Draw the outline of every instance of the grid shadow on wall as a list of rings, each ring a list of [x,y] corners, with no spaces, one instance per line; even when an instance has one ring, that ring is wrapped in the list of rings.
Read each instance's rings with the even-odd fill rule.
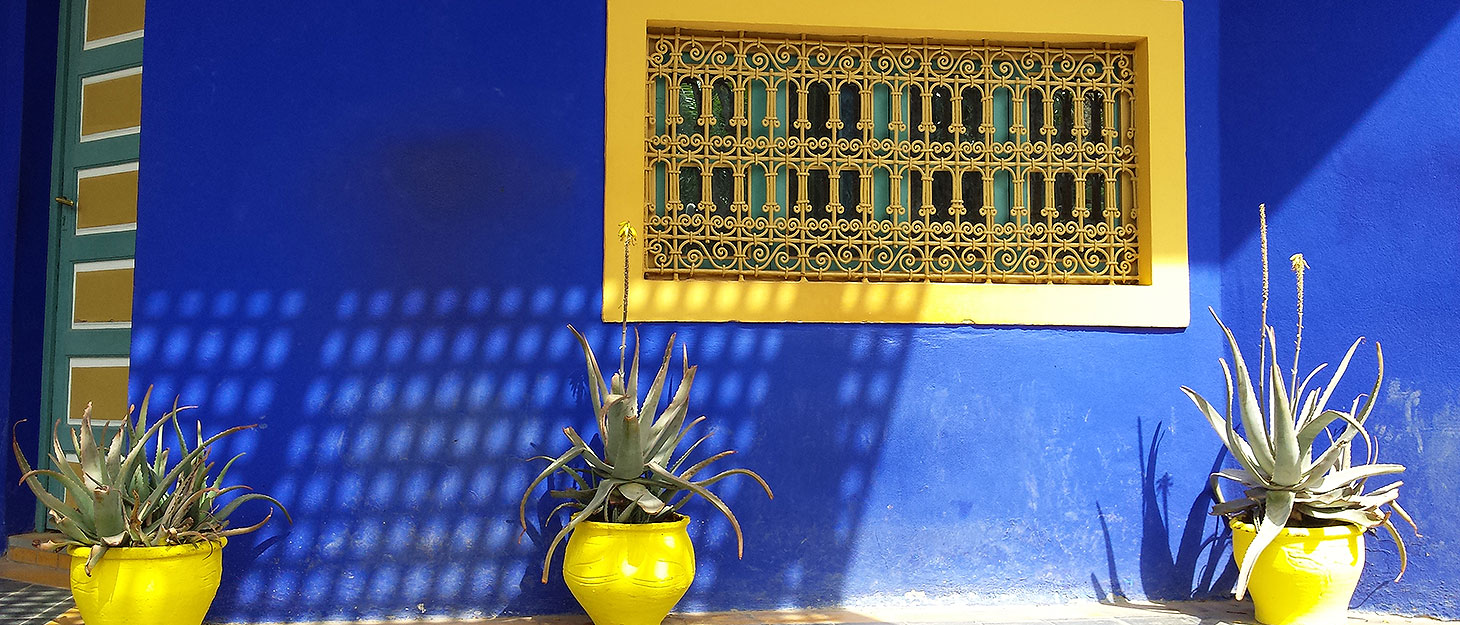
[[[211,618],[252,622],[291,620],[461,618],[576,611],[555,559],[549,584],[538,582],[545,547],[565,518],[547,514],[559,503],[540,488],[528,503],[529,530],[519,538],[517,507],[522,490],[541,467],[523,459],[563,448],[562,426],[594,432],[582,355],[564,324],[574,322],[605,360],[618,348],[618,326],[595,322],[591,290],[538,285],[494,284],[410,289],[292,287],[153,291],[141,297],[133,357],[147,376],[133,380],[133,396],[155,383],[154,395],[202,406],[184,420],[201,419],[206,432],[255,421],[264,426],[219,443],[218,457],[249,451],[230,471],[229,479],[276,496],[290,508],[295,523],[276,520],[259,533],[234,537],[225,553],[225,576]],[[726,479],[716,490],[736,511],[746,534],[745,559],[738,560],[730,524],[707,506],[689,505],[697,555],[697,581],[680,609],[771,608],[837,600],[865,511],[845,503],[870,488],[912,333],[907,327],[859,328],[832,342],[804,328],[643,325],[642,344],[650,355],[675,331],[701,370],[695,381],[690,410],[707,416],[717,434],[690,459],[702,460],[708,447],[737,450],[741,463],[763,474],[778,494],[772,502],[753,484]],[[807,444],[804,419],[825,419],[816,444]],[[248,504],[239,512],[240,523],[261,519],[267,505]],[[786,362],[835,364],[790,367]]]

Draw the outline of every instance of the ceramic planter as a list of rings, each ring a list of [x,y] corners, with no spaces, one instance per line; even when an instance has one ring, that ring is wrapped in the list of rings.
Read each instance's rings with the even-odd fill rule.
[[[1256,619],[1265,625],[1335,625],[1345,622],[1347,609],[1364,565],[1364,540],[1362,527],[1350,525],[1312,528],[1287,527],[1257,559],[1253,567],[1248,590],[1254,602]],[[1253,525],[1233,519],[1230,524],[1234,532],[1234,551],[1238,562],[1242,560],[1256,533]]]
[[[689,518],[681,516],[676,522],[633,524],[585,522],[573,529],[565,552],[563,574],[568,587],[596,625],[659,625],[689,588],[695,573],[694,551],[686,530]]]
[[[222,565],[222,548],[228,542],[222,538],[218,542],[162,547],[110,548],[93,568],[89,577],[84,568],[91,547],[71,548],[70,584],[77,607],[86,625],[135,625],[145,623],[167,623],[171,625],[197,625],[201,623],[219,587]]]

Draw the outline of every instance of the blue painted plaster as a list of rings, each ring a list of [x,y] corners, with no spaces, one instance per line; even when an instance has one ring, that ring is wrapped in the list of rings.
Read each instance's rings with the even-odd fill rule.
[[[208,430],[256,420],[266,426],[234,439],[229,450],[250,452],[232,475],[287,502],[297,519],[233,541],[213,619],[234,620],[563,612],[576,609],[558,577],[539,585],[542,501],[531,509],[532,532],[517,540],[515,501],[533,471],[521,458],[561,448],[560,426],[590,427],[580,362],[565,323],[585,329],[601,354],[611,353],[618,331],[598,321],[601,273],[603,5],[521,5],[506,13],[487,3],[360,1],[347,13],[315,3],[231,6],[159,0],[149,2],[133,379],[198,404]],[[1454,110],[1454,10],[1386,7],[1381,17],[1309,3],[1276,9],[1240,3],[1192,2],[1186,4],[1189,222],[1194,326],[1183,331],[986,328],[903,325],[652,324],[641,328],[648,346],[677,331],[701,368],[692,402],[717,425],[717,440],[776,487],[776,500],[727,481],[723,492],[746,528],[746,558],[737,561],[726,523],[704,507],[692,510],[701,574],[685,608],[736,609],[921,601],[1042,602],[1105,598],[1181,598],[1221,586],[1231,572],[1198,545],[1215,528],[1200,494],[1219,447],[1176,386],[1216,387],[1219,344],[1205,307],[1251,319],[1252,224],[1241,209],[1263,198],[1275,203],[1275,250],[1304,246],[1316,268],[1309,296],[1309,353],[1332,353],[1348,335],[1366,331],[1391,347],[1386,450],[1419,466],[1407,498],[1420,518],[1448,519],[1453,458],[1454,367],[1443,360],[1453,293],[1455,165]],[[1417,547],[1410,580],[1376,590],[1369,606],[1458,616],[1440,597],[1458,575],[1444,547],[1453,534],[1435,522]],[[1412,228],[1386,210],[1347,210],[1352,205],[1409,207],[1433,220]],[[1346,87],[1326,92],[1305,81],[1316,66]],[[1337,265],[1349,283],[1319,279]],[[1405,124],[1416,116],[1430,121],[1421,135]],[[258,519],[262,504],[239,512]]]
[[[1373,341],[1383,343],[1386,380],[1370,428],[1378,440],[1381,460],[1408,465],[1401,502],[1416,518],[1425,537],[1409,542],[1409,569],[1401,583],[1389,583],[1398,569],[1396,548],[1386,535],[1369,539],[1369,565],[1354,603],[1365,608],[1460,617],[1460,562],[1454,555],[1460,532],[1453,521],[1460,511],[1460,367],[1455,358],[1460,300],[1460,219],[1460,126],[1460,3],[1452,1],[1318,10],[1310,3],[1239,3],[1224,7],[1222,30],[1223,309],[1250,336],[1255,334],[1261,297],[1256,204],[1265,201],[1272,212],[1273,322],[1284,344],[1293,341],[1295,316],[1290,254],[1302,252],[1312,267],[1306,281],[1303,359],[1307,366],[1336,361],[1358,335],[1369,338],[1346,377],[1348,397],[1367,392],[1374,382]]]
[[[310,4],[235,9],[161,0],[149,5],[136,315],[133,377],[181,394],[215,427],[257,419],[267,425],[235,447],[253,451],[236,469],[239,479],[290,502],[297,522],[235,541],[214,615],[222,620],[558,612],[576,609],[557,575],[546,587],[537,582],[543,545],[536,525],[550,503],[534,504],[533,531],[518,543],[514,506],[532,470],[521,458],[562,447],[561,426],[590,427],[579,357],[564,324],[585,328],[601,353],[611,353],[618,329],[597,320],[601,274],[603,5],[521,6],[508,14],[488,5],[369,2],[348,16]],[[1212,372],[1217,337],[1209,325],[1178,331],[819,325],[663,324],[640,328],[651,346],[677,330],[701,369],[692,403],[716,423],[717,440],[776,487],[774,502],[743,484],[726,483],[725,494],[746,528],[746,558],[737,561],[726,523],[705,506],[692,511],[701,573],[685,604],[690,609],[762,608],[930,600],[1025,602],[1191,594],[1203,561],[1174,555],[1217,448],[1176,386]],[[1193,308],[1220,304],[1218,228],[1216,9],[1203,4],[1188,19]],[[1164,434],[1158,454],[1147,452],[1157,431]]]
[[[14,245],[13,220],[8,218],[15,214],[18,200],[21,116],[10,112],[21,108],[23,91],[7,89],[0,93],[0,125],[0,218],[0,258],[0,392],[8,395],[11,340],[9,332],[13,293]],[[10,85],[23,83],[24,65],[25,4],[16,2],[0,6],[0,66],[0,84]],[[8,512],[8,503],[15,498],[10,479],[0,485],[0,512]],[[0,462],[7,478],[13,461],[9,446],[0,451]],[[0,427],[8,431],[11,418],[6,409],[0,417]],[[0,530],[10,531],[9,524],[0,519]]]
[[[8,437],[17,421],[30,419],[14,430],[20,441],[37,441],[35,417],[40,399],[41,339],[44,319],[47,212],[49,207],[51,123],[54,81],[57,13],[40,0],[6,3],[0,10],[0,94],[0,395],[8,398],[0,404],[0,425],[6,438],[0,448],[0,529],[7,533],[31,531],[34,520],[35,498],[18,482],[20,473],[11,453]],[[26,451],[33,454],[39,445],[31,445]]]

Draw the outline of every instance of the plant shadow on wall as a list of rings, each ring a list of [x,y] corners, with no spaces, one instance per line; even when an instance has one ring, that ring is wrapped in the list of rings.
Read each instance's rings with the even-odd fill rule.
[[[1167,434],[1159,421],[1147,441],[1142,420],[1137,419],[1136,434],[1141,476],[1141,524],[1139,566],[1142,597],[1150,601],[1216,598],[1227,596],[1236,580],[1237,570],[1231,559],[1231,531],[1220,519],[1209,514],[1213,502],[1210,490],[1205,483],[1187,508],[1176,549],[1172,551],[1172,530],[1170,499],[1171,477],[1157,468],[1162,440]],[[1111,535],[1105,512],[1097,501],[1096,506],[1107,556],[1108,590],[1094,571],[1089,577],[1095,597],[1102,603],[1118,603],[1130,599],[1121,584]],[[1219,451],[1211,465],[1211,472],[1219,471],[1227,457],[1224,449]]]
[[[618,347],[618,326],[598,322],[598,294],[585,289],[505,284],[404,290],[295,288],[276,285],[259,289],[158,291],[141,294],[132,352],[133,370],[158,386],[156,393],[209,407],[205,419],[259,421],[264,428],[219,452],[248,452],[230,474],[287,502],[296,524],[240,537],[228,549],[228,570],[210,618],[225,620],[367,619],[567,612],[577,610],[556,570],[549,584],[538,583],[547,542],[538,533],[518,541],[517,506],[521,492],[541,467],[523,460],[558,446],[563,425],[596,432],[580,351],[566,324],[576,324],[599,353],[610,354]],[[837,602],[864,511],[846,503],[864,490],[877,463],[912,330],[903,326],[845,328],[829,340],[824,329],[738,325],[641,324],[644,345],[664,344],[675,331],[699,368],[690,402],[691,415],[708,414],[717,447],[737,449],[740,464],[755,467],[777,490],[773,504],[754,482],[722,481],[716,491],[735,511],[745,535],[745,558],[738,560],[729,522],[704,506],[689,507],[698,561],[697,579],[680,610],[822,605]],[[529,512],[529,524],[552,536],[562,519],[539,526],[555,502],[545,500]]]

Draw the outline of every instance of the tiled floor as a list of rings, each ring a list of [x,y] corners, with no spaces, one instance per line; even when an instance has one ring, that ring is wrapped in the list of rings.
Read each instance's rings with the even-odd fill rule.
[[[663,625],[1254,625],[1250,603],[1230,601],[1202,601],[1198,602],[1097,604],[1089,603],[1051,606],[917,607],[741,612],[671,615]],[[0,579],[0,625],[82,625],[74,611],[68,590],[28,584]],[[432,621],[433,625],[591,625],[585,615],[554,615],[467,621]],[[1446,622],[1433,619],[1351,611],[1347,625],[1441,625]],[[370,625],[377,622],[361,622],[356,625]]]
[[[1232,601],[1204,601],[1200,602],[1102,604],[1089,603],[1048,606],[996,606],[963,608],[943,606],[818,610],[725,612],[706,614],[676,614],[665,620],[664,625],[1254,625],[1251,604]],[[590,625],[589,619],[582,615],[545,616],[500,618],[483,621],[432,621],[432,625]],[[1346,625],[1443,625],[1441,620],[1351,611]],[[370,621],[354,625],[399,625],[400,621]]]
[[[0,623],[7,625],[46,625],[66,613],[74,605],[69,590],[0,579]]]
[[[817,624],[856,625],[879,624],[914,625],[1255,625],[1251,603],[1232,601],[1192,601],[1165,603],[1125,602],[1117,604],[1083,603],[1047,606],[1000,606],[958,607],[943,606],[876,608],[819,611],[759,612],[740,612],[703,615],[675,615],[666,620],[665,625],[813,625]],[[1346,625],[1439,625],[1437,620],[1351,611]]]

